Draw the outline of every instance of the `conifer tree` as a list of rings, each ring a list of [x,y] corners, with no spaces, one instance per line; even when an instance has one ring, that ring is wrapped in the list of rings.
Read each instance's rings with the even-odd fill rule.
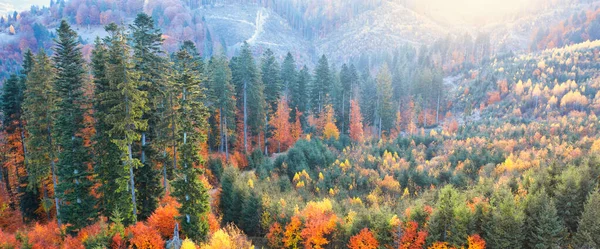
[[[226,57],[222,55],[211,58],[208,67],[208,82],[211,97],[215,104],[215,109],[218,110],[219,118],[218,124],[219,142],[220,142],[219,151],[226,154],[228,160],[229,148],[229,131],[235,127],[234,117],[235,107],[235,89],[231,82],[232,78],[232,73]]]
[[[164,90],[167,83],[167,64],[161,48],[163,41],[162,34],[159,28],[154,27],[154,21],[152,17],[144,13],[139,13],[130,28],[135,69],[139,76],[140,81],[148,83],[139,87],[141,91],[147,91],[148,107],[141,118],[148,123],[148,127],[146,131],[141,130],[141,141],[136,142],[136,151],[138,146],[140,151],[139,158],[144,167],[139,167],[134,170],[135,177],[140,179],[136,183],[139,214],[141,219],[147,219],[157,207],[158,203],[158,199],[163,190],[160,186],[160,180],[158,172],[155,168],[156,163],[162,161],[166,168],[164,154],[165,147],[155,141],[160,139],[159,136],[166,136],[165,132],[158,128],[160,120],[160,114],[161,104],[164,108]]]
[[[297,80],[297,75],[296,66],[294,58],[290,52],[288,52],[282,64],[281,69],[281,76],[280,76],[282,84],[282,88],[283,95],[285,95],[289,100],[290,98],[290,92],[292,87],[296,84]]]
[[[95,42],[95,47],[92,53],[91,63],[94,79],[94,95],[97,100],[93,104],[96,134],[93,138],[94,143],[93,146],[95,159],[94,170],[96,175],[96,179],[100,184],[97,191],[100,193],[99,204],[101,214],[106,217],[110,217],[116,212],[120,213],[125,222],[131,222],[132,205],[130,199],[128,183],[125,179],[129,177],[129,172],[122,167],[121,156],[121,152],[116,144],[112,140],[113,137],[108,133],[113,129],[113,124],[107,121],[107,117],[119,101],[115,96],[116,88],[114,80],[110,80],[107,70],[109,63],[119,63],[121,60],[121,56],[117,56],[113,53],[120,51],[115,48],[111,48],[112,55],[109,55],[109,51],[106,45],[115,46],[114,42],[118,42],[114,35],[106,38],[104,42],[97,38]]]
[[[290,87],[290,107],[293,111],[291,115],[294,119],[297,117],[298,113],[306,114],[301,116],[301,122],[304,126],[306,123],[307,110],[309,110],[309,105],[308,88],[311,77],[307,67],[305,66],[298,72],[298,76],[297,78]]]
[[[508,189],[503,188],[497,191],[494,194],[490,203],[493,208],[491,211],[489,219],[484,225],[484,238],[490,248],[522,248],[524,236],[523,234],[524,216],[522,209],[516,204],[514,198]]]
[[[57,169],[58,183],[56,191],[60,204],[60,211],[59,218],[65,223],[70,225],[69,230],[74,231],[93,223],[97,216],[95,198],[90,194],[93,183],[89,180],[90,172],[87,165],[90,160],[90,150],[83,145],[82,130],[84,129],[83,116],[85,112],[84,107],[83,77],[84,71],[83,60],[78,41],[76,32],[74,32],[64,19],[57,30],[57,37],[55,49],[54,64],[56,71],[56,77],[54,87],[57,99],[54,129],[54,136],[59,152],[57,156],[58,160],[56,165]]]
[[[143,166],[139,158],[134,157],[134,153],[133,149],[134,143],[141,139],[140,131],[145,131],[147,128],[147,120],[143,119],[143,114],[147,109],[147,92],[140,89],[148,83],[140,81],[139,73],[135,71],[133,61],[129,54],[131,53],[123,29],[112,23],[107,26],[106,30],[110,33],[109,56],[107,68],[107,77],[112,90],[109,94],[111,99],[115,104],[111,107],[106,116],[106,122],[113,125],[108,132],[112,142],[119,148],[119,154],[121,158],[122,169],[118,169],[119,171],[124,170],[120,175],[125,172],[129,173],[128,177],[122,177],[115,180],[120,182],[121,187],[128,181],[128,186],[126,189],[130,192],[131,208],[127,207],[122,207],[125,215],[132,218],[126,220],[136,222],[138,213],[137,210],[137,201],[136,197],[134,169]],[[131,211],[131,216],[127,215]]]
[[[207,111],[202,102],[205,96],[200,86],[200,74],[196,69],[195,60],[186,50],[182,49],[176,54],[175,73],[175,88],[178,93],[176,119],[179,127],[177,137],[178,150],[181,157],[180,163],[176,167],[177,176],[173,184],[174,188],[173,194],[181,205],[179,209],[182,232],[192,239],[199,241],[204,241],[208,234],[208,225],[209,201],[208,191],[199,178],[202,173],[199,167],[204,162],[199,153],[201,144],[206,142],[205,132],[207,128]]]
[[[56,154],[56,149],[52,137],[52,129],[53,117],[52,112],[55,107],[56,99],[53,89],[53,85],[54,75],[51,60],[42,49],[38,54],[32,68],[26,81],[26,89],[24,93],[24,99],[23,108],[25,123],[25,127],[29,135],[29,137],[26,142],[29,149],[26,156],[28,161],[27,170],[29,180],[28,187],[33,190],[41,189],[45,203],[50,203],[48,190],[43,182],[48,176],[52,176],[53,189],[56,188],[55,162]],[[43,204],[43,208],[48,212],[51,206]],[[55,198],[56,209],[59,210],[57,198]]]
[[[331,74],[328,61],[324,54],[320,59],[314,73],[314,78],[312,82],[311,91],[311,106],[313,114],[320,114],[326,105],[330,103],[330,96],[332,84]]]
[[[392,97],[393,91],[391,83],[391,75],[387,65],[384,64],[377,76],[377,88],[376,117],[375,121],[378,127],[378,135],[381,139],[383,131],[388,132],[393,125],[394,115],[394,109],[392,105]]]
[[[232,77],[236,90],[237,109],[242,114],[241,120],[237,120],[243,124],[243,132],[238,136],[242,136],[243,148],[237,148],[246,153],[248,153],[248,135],[258,136],[263,130],[266,115],[265,111],[264,86],[260,78],[252,53],[248,44],[244,43],[239,56],[231,59]]]
[[[526,248],[551,248],[559,244],[563,231],[563,227],[556,210],[554,203],[547,194],[543,188],[539,193],[533,193],[529,194],[525,202],[525,225],[524,230],[525,236],[525,244]]]
[[[463,215],[466,208],[462,204],[463,202],[460,195],[452,186],[449,185],[440,190],[438,201],[438,206],[435,212],[432,214],[429,225],[429,236],[427,240],[429,244],[436,241],[447,242],[454,246],[460,246],[467,238],[467,234],[466,232],[468,220]]]
[[[600,237],[597,235],[600,234],[600,211],[598,208],[600,205],[600,192],[596,188],[588,197],[587,201],[585,205],[583,214],[582,214],[580,219],[577,233],[575,237],[575,241],[577,245],[583,248],[596,248],[600,247]]]
[[[280,99],[281,87],[282,89],[280,74],[280,70],[279,65],[275,59],[273,52],[268,48],[263,55],[261,62],[261,79],[264,85],[264,92],[266,104],[265,126],[264,137],[265,144],[264,153],[268,156],[268,147],[267,138],[270,137],[270,133],[272,133],[272,127],[269,127],[269,119],[277,110],[278,100]]]

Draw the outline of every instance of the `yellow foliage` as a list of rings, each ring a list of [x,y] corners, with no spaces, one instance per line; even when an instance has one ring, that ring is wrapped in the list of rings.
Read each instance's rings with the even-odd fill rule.
[[[180,249],[196,249],[196,244],[195,246],[194,242],[189,239],[185,239],[182,243]]]

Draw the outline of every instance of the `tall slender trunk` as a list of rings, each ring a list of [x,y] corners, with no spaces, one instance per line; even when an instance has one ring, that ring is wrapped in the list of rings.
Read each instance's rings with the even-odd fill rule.
[[[227,120],[227,116],[225,116],[224,119],[224,126],[225,130],[224,134],[225,140],[225,147],[226,161],[227,163],[229,159],[228,146],[228,141]]]
[[[177,152],[175,134],[175,125],[174,114],[172,114],[171,117],[172,139],[172,143],[173,159],[172,166],[173,164],[173,169],[176,169],[177,167]],[[173,106],[173,98],[172,93],[170,97],[171,107]]]
[[[168,192],[167,183],[167,172],[166,167],[168,160],[167,161],[166,145],[165,148],[163,150],[163,159],[164,159],[162,172],[163,176],[163,185],[166,193]]]
[[[56,211],[57,223],[60,228],[61,222],[60,218],[59,213],[60,215],[59,200],[56,192],[57,184],[57,180],[55,162],[54,153],[51,153],[50,158],[51,170],[52,178],[54,193],[54,199]],[[53,144],[50,127],[47,128],[48,134],[47,138],[50,144],[53,148]]]
[[[132,145],[130,142],[128,145],[128,152],[129,168],[130,182],[131,190],[130,188],[133,210],[133,217],[134,221],[137,221],[137,206],[135,192],[135,184],[133,168],[132,162],[133,160],[132,149]]]
[[[264,137],[264,141],[265,149],[264,151],[265,155],[268,155],[268,149],[267,140],[268,124],[268,115],[265,115],[265,124]]]
[[[141,163],[144,164],[146,160],[144,159],[146,158],[145,154],[146,138],[146,133],[144,132],[142,132],[141,141],[142,146],[141,153]]]
[[[345,116],[345,91],[342,95],[342,129],[341,127],[342,132],[340,133],[344,134],[345,124],[346,119]]]
[[[436,124],[439,124],[439,117],[440,101],[440,96],[438,95],[437,103],[436,112]]]
[[[243,110],[244,134],[244,152],[247,153],[247,80],[244,80],[243,91]]]
[[[224,149],[224,144],[223,123],[222,124],[223,116],[222,118],[223,114],[222,108],[219,108],[219,134],[220,139],[219,152],[222,153],[223,153]]]

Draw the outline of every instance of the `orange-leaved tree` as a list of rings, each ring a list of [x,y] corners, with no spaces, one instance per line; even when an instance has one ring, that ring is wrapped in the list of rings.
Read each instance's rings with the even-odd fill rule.
[[[139,222],[134,225],[127,228],[126,232],[131,238],[129,242],[133,248],[142,249],[159,249],[164,247],[165,241],[161,237],[160,233],[158,231],[142,222]]]
[[[411,221],[406,223],[403,227],[402,236],[399,243],[399,249],[421,249],[425,245],[426,239],[428,234],[427,231],[418,231],[418,223],[414,221]]]
[[[300,235],[302,223],[299,217],[294,215],[291,219],[290,223],[287,225],[285,230],[283,239],[284,247],[296,249],[300,247],[300,244],[302,240],[301,233]]]
[[[475,234],[468,237],[468,249],[484,249],[486,248],[486,244],[485,240],[478,235],[476,234]]]
[[[163,238],[168,238],[172,237],[175,226],[176,221],[176,217],[180,215],[178,210],[175,206],[171,204],[166,204],[168,205],[162,206],[157,208],[154,212],[148,219],[148,225],[155,229],[160,233]]]
[[[267,238],[268,244],[270,248],[278,249],[279,248],[284,248],[283,238],[284,234],[283,228],[281,226],[278,222],[275,222],[270,226],[269,231],[266,236]]]
[[[368,228],[364,228],[357,234],[351,237],[348,246],[351,249],[377,249],[379,245],[379,243],[373,234]]]
[[[270,125],[274,128],[273,134],[273,138],[277,144],[278,148],[278,152],[281,152],[283,146],[284,151],[290,144],[292,140],[291,135],[291,125],[289,121],[290,117],[290,109],[288,105],[286,97],[283,97],[279,99],[277,106],[277,110],[272,116],[270,121]]]
[[[301,235],[304,241],[305,248],[311,248],[318,249],[322,248],[330,242],[327,237],[335,228],[337,224],[337,217],[332,209],[332,202],[328,199],[324,199],[323,201],[317,202],[309,202],[302,212],[302,214],[306,222],[304,227],[301,232]]]
[[[322,125],[322,130],[321,128],[323,138],[326,139],[334,138],[335,140],[339,139],[339,131],[336,125],[335,126],[334,110],[331,104],[325,106],[325,110],[321,115],[319,119],[319,124]]]
[[[363,118],[360,110],[360,106],[358,104],[356,100],[351,100],[350,107],[350,126],[349,130],[351,139],[357,142],[362,142],[364,138],[363,125]]]

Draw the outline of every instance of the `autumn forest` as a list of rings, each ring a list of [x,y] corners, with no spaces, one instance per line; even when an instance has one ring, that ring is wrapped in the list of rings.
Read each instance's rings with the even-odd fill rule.
[[[504,50],[495,44],[498,36],[488,33],[448,35],[427,44],[410,43],[346,58],[317,50],[312,61],[298,51],[280,51],[257,39],[263,13],[280,14],[303,39],[317,39],[364,12],[375,11],[382,1],[366,1],[335,10],[310,3],[260,1],[255,36],[234,46],[224,38],[212,38],[204,16],[180,23],[167,12],[148,11],[146,4],[130,0],[119,7],[101,1],[80,3],[90,7],[85,14],[59,18],[51,30],[33,20],[69,11],[69,3],[52,1],[51,6],[2,17],[0,37],[11,37],[2,48],[0,110],[0,249],[193,248],[283,249],[310,248],[393,249],[600,248],[600,120],[600,11],[596,8],[571,15],[557,25],[536,29],[526,50]],[[175,37],[178,28],[196,23],[203,36]],[[182,9],[207,8],[223,4],[218,1],[189,1]],[[90,25],[101,27],[90,42],[77,32],[90,32]],[[92,7],[99,8],[97,24],[89,18]],[[20,46],[9,43],[21,39]]]

